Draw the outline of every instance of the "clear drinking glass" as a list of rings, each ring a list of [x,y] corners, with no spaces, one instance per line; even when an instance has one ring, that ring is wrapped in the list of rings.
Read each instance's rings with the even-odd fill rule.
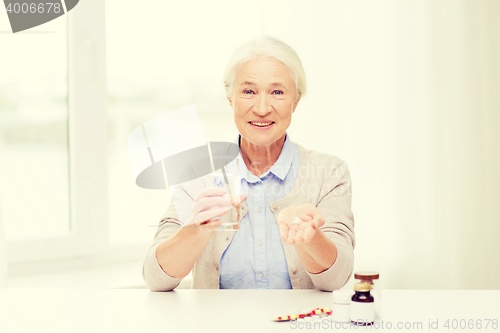
[[[236,205],[234,200],[240,197],[241,189],[241,178],[239,174],[233,173],[223,173],[221,169],[211,173],[212,178],[213,186],[218,187],[222,187],[226,188],[227,192],[224,196],[232,199],[232,203],[227,213],[221,216],[222,224],[215,231],[222,231],[235,230],[239,229],[240,225],[240,208]]]

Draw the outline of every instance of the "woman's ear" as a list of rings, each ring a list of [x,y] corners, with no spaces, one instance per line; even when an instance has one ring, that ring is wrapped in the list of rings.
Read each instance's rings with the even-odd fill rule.
[[[294,113],[295,110],[300,100],[301,96],[301,95],[299,92],[296,102],[294,104],[292,113]]]

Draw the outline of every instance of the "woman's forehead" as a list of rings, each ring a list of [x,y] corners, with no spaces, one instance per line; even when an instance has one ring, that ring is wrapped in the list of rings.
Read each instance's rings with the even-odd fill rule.
[[[235,81],[239,81],[239,84],[249,84],[247,85],[262,83],[262,81],[266,81],[266,83],[273,85],[287,85],[288,81],[293,81],[293,80],[287,67],[280,61],[273,58],[268,58],[258,57],[260,58],[255,58],[248,61],[237,70]]]
[[[238,85],[241,87],[245,86],[250,87],[258,86],[260,84],[265,84],[270,87],[275,88],[283,88],[287,89],[288,88],[288,84],[287,80],[280,80],[282,79],[278,77],[276,78],[269,78],[269,80],[263,79],[265,80],[259,79],[255,80],[247,80],[243,81]]]

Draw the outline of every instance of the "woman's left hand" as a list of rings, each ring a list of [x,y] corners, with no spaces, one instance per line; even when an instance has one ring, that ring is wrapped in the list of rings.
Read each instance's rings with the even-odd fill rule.
[[[278,217],[277,222],[281,237],[281,239],[289,244],[306,243],[310,242],[317,233],[322,231],[318,230],[325,222],[324,218],[320,210],[310,204],[304,204],[302,205],[285,208],[281,211]]]

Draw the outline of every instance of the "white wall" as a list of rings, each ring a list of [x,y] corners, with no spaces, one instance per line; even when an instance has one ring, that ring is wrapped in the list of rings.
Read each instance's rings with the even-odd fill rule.
[[[312,3],[290,0],[266,8],[266,22],[264,32],[282,38],[293,46],[302,58],[308,78],[309,95],[301,101],[292,121],[291,136],[296,142],[337,155],[346,160],[350,167],[354,185],[353,206],[357,239],[355,270],[373,269],[381,272],[382,288],[407,289],[499,289],[492,278],[500,273],[500,243],[494,239],[500,234],[500,173],[500,102],[498,97],[500,86],[500,1],[337,1],[325,0]]]
[[[309,2],[302,0],[262,1],[241,10],[228,1],[206,4],[193,16],[189,4],[177,3],[175,9],[155,12],[160,17],[152,21],[146,12],[136,15],[137,23],[130,25],[126,13],[136,14],[137,7],[120,1],[120,11],[107,16],[106,39],[109,90],[113,92],[125,87],[125,95],[139,87],[149,90],[145,82],[154,76],[153,84],[158,87],[169,87],[180,98],[172,100],[162,89],[145,93],[144,104],[134,103],[118,94],[111,96],[109,109],[110,123],[117,122],[116,142],[126,145],[126,135],[133,124],[149,119],[151,110],[159,113],[194,102],[201,104],[200,110],[218,110],[217,114],[209,112],[201,115],[207,140],[215,141],[227,135],[232,139],[230,112],[220,80],[225,63],[234,49],[245,41],[262,33],[274,35],[288,42],[302,57],[309,84],[309,94],[300,102],[289,131],[293,140],[305,146],[338,155],[348,162],[353,182],[353,207],[357,237],[355,270],[373,269],[381,272],[381,288],[397,289],[499,289],[494,280],[500,273],[500,242],[495,241],[500,233],[500,174],[500,100],[500,1],[432,0],[317,0]],[[127,158],[119,159],[110,153],[110,171],[116,179],[110,182],[111,236],[114,225],[130,232],[115,238],[128,240],[139,229],[149,238],[158,220],[151,207],[165,199],[165,193],[146,194],[127,184],[125,194],[145,198],[133,205],[121,200],[115,183],[132,181]],[[183,30],[169,29],[167,23],[158,23],[166,13],[186,23]],[[166,85],[177,67],[180,74],[186,73],[186,82],[172,87]],[[206,63],[215,68],[193,84],[187,78],[199,74]],[[144,59],[146,50],[157,55],[140,64],[137,60]],[[182,61],[163,61],[174,52]],[[2,244],[0,239],[0,286],[2,282]],[[147,216],[148,211],[152,218],[138,222],[136,216]],[[113,165],[124,166],[120,174],[113,169]],[[109,12],[113,13],[113,2],[107,1]],[[197,97],[202,92],[213,98]],[[113,211],[113,205],[127,209]],[[164,98],[151,101],[154,94]],[[141,16],[149,25],[141,26]],[[188,44],[196,46],[192,52]]]
[[[4,229],[1,205],[1,199],[0,201],[0,288],[1,288],[5,287],[7,275],[6,254],[5,244]]]

